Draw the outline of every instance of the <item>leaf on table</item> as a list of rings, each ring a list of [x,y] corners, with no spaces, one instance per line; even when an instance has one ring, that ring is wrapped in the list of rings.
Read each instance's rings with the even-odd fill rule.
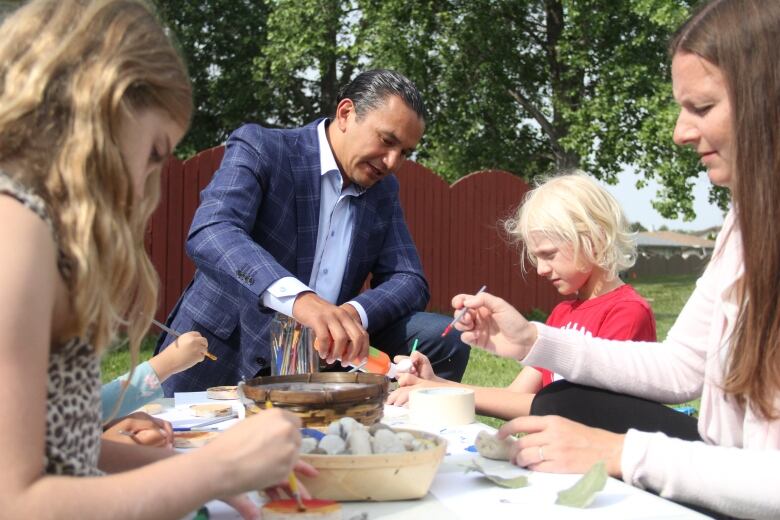
[[[514,489],[521,488],[528,486],[528,479],[524,474],[517,477],[509,478],[488,474],[475,459],[471,461],[472,466],[466,466],[466,473],[473,471],[475,471],[481,474],[486,478],[497,485],[506,488]]]
[[[597,492],[601,491],[605,486],[607,479],[607,473],[604,461],[599,461],[571,487],[558,493],[556,504],[572,507],[585,508],[589,506],[593,501]]]

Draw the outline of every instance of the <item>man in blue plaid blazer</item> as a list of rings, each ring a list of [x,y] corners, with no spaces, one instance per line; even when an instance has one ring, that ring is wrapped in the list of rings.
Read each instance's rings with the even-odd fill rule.
[[[422,312],[429,300],[429,289],[400,205],[398,181],[393,173],[418,143],[425,128],[425,110],[419,91],[407,78],[390,70],[365,71],[341,91],[335,115],[292,130],[269,129],[250,124],[237,129],[228,139],[222,164],[202,194],[185,246],[198,271],[168,318],[168,325],[179,331],[197,330],[209,340],[209,351],[218,357],[218,362],[205,361],[169,378],[164,384],[166,396],[176,391],[199,391],[211,386],[228,385],[268,372],[270,359],[269,326],[275,312],[287,314],[315,331],[321,355],[330,363],[365,357],[369,343],[391,355],[408,354],[413,340],[419,339],[419,350],[428,356],[438,376],[460,381],[470,353],[456,333],[440,338],[451,317]],[[176,339],[163,333],[156,352],[166,348]],[[369,275],[370,289],[360,292]]]

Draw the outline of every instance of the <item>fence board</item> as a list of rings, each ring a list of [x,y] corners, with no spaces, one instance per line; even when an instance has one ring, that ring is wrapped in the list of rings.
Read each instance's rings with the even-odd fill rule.
[[[182,290],[181,277],[184,256],[184,242],[182,233],[184,226],[183,212],[184,198],[183,186],[186,170],[191,169],[192,161],[182,163],[178,162],[172,164],[169,171],[167,209],[169,227],[166,230],[165,241],[167,261],[166,266],[167,271],[164,285],[165,291],[165,309],[171,309],[177,300]]]

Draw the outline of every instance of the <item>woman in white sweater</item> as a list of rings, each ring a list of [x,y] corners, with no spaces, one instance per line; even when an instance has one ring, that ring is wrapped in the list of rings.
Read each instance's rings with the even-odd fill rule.
[[[696,285],[696,289],[663,343],[627,348],[620,342],[596,339],[527,321],[505,301],[490,294],[455,296],[454,309],[470,308],[458,326],[465,342],[533,366],[542,366],[561,374],[570,382],[623,394],[625,399],[649,399],[662,403],[677,403],[701,397],[698,431],[702,441],[675,439],[647,426],[618,433],[599,428],[599,414],[577,422],[555,415],[521,417],[504,425],[499,434],[528,433],[515,443],[513,459],[520,466],[551,472],[583,472],[598,460],[606,460],[609,474],[677,501],[696,505],[719,514],[745,518],[780,518],[780,309],[780,105],[780,62],[776,55],[780,42],[780,3],[775,0],[715,0],[702,5],[680,29],[671,43],[673,94],[681,109],[673,136],[677,145],[689,145],[698,153],[712,183],[729,188],[734,202],[717,242],[712,261]],[[533,406],[533,413],[567,409],[565,400],[573,398],[577,388],[545,395],[545,406]]]

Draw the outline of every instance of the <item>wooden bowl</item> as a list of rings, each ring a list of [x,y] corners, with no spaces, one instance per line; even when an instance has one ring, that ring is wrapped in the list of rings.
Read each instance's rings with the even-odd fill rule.
[[[292,412],[300,417],[304,427],[317,428],[327,427],[333,421],[349,416],[369,427],[382,418],[384,402],[388,393],[388,379],[382,375],[363,373],[329,372],[280,376],[271,376],[254,378],[241,385],[246,398],[243,402],[248,416],[265,408],[265,403],[270,400],[274,407],[279,407]]]
[[[446,442],[442,437],[424,432],[399,428],[394,431],[407,431],[416,437],[433,440],[436,446],[426,450],[391,454],[353,455],[317,455],[307,454],[301,455],[301,459],[318,469],[319,473],[314,479],[300,475],[300,479],[315,498],[342,501],[383,501],[416,499],[425,496],[429,489],[446,451]]]

